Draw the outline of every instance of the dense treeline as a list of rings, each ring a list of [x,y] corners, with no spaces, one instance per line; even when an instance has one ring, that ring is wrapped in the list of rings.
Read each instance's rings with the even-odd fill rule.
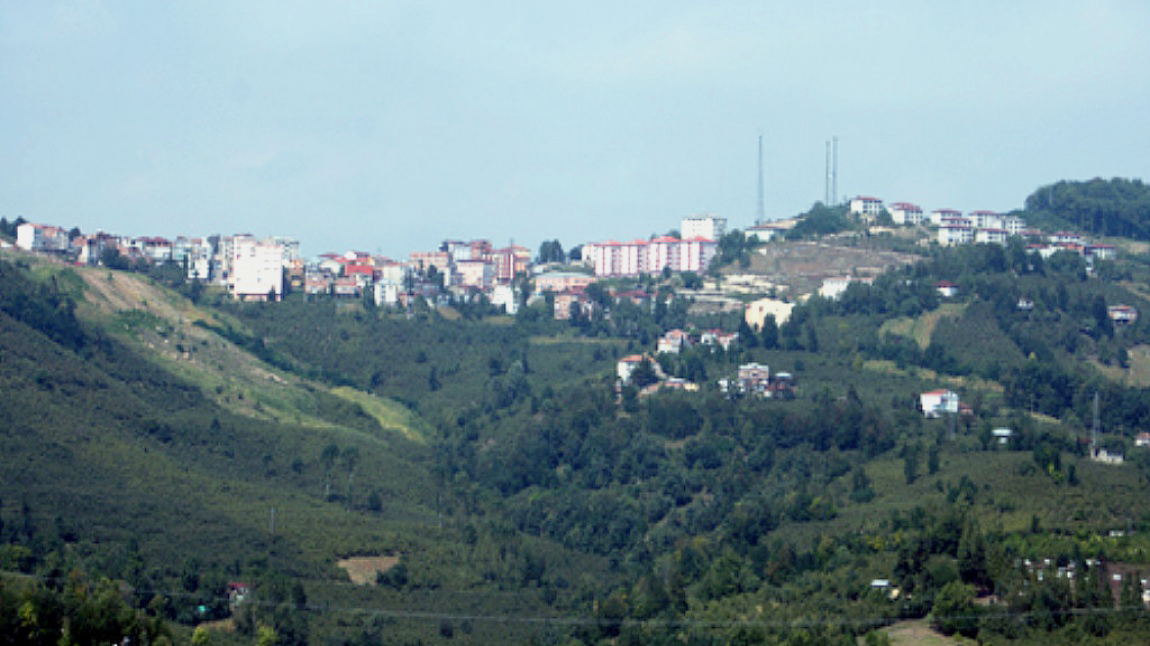
[[[61,286],[59,282],[68,278],[66,274],[61,277],[54,276],[47,282],[36,282],[29,277],[26,271],[5,260],[0,260],[0,282],[5,286],[0,292],[0,311],[39,331],[58,343],[73,350],[81,348],[85,340],[85,332],[75,316],[75,301]]]
[[[1049,221],[1060,223],[1097,236],[1118,236],[1144,240],[1150,239],[1150,188],[1138,179],[1115,178],[1108,180],[1096,178],[1088,181],[1061,181],[1040,188],[1026,198],[1025,205],[1028,219],[1034,220],[1033,224],[1043,224]]]

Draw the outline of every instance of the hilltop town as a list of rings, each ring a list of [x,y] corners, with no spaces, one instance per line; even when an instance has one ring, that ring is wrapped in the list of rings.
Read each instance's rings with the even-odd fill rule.
[[[594,281],[667,273],[705,276],[718,270],[714,266],[723,236],[730,234],[753,241],[757,256],[770,256],[775,250],[759,244],[785,240],[803,216],[730,229],[726,218],[710,215],[684,217],[673,233],[644,240],[585,242],[565,252],[558,240],[545,242],[536,256],[524,246],[495,247],[488,239],[465,240],[445,239],[432,251],[412,251],[406,259],[394,259],[360,251],[326,252],[310,259],[301,256],[301,241],[278,236],[262,237],[246,234],[189,237],[131,236],[100,232],[88,235],[56,224],[28,222],[21,217],[11,224],[18,248],[82,265],[124,268],[173,263],[185,273],[186,280],[222,287],[235,299],[245,301],[281,301],[288,293],[370,300],[379,306],[410,307],[418,297],[433,305],[482,299],[511,315],[530,298],[553,293],[555,318],[567,319],[573,307],[591,308],[584,290]],[[920,246],[951,246],[975,243],[1005,244],[1013,238],[1047,257],[1059,250],[1071,250],[1089,260],[1113,258],[1114,245],[1088,241],[1081,233],[1060,231],[1046,233],[1027,227],[1023,217],[980,210],[965,215],[953,209],[939,208],[927,215],[915,204],[897,201],[888,207],[878,198],[861,196],[842,206],[863,236],[914,236]],[[803,253],[814,270],[789,272],[819,281],[786,295],[789,301],[815,292],[831,298],[851,281],[884,271],[890,262],[871,263],[876,254],[854,259],[845,267],[821,263],[818,250]],[[770,275],[769,268],[729,271],[728,289],[715,288],[725,294],[756,292],[754,275]],[[761,294],[788,280],[784,276],[777,282],[757,285]]]

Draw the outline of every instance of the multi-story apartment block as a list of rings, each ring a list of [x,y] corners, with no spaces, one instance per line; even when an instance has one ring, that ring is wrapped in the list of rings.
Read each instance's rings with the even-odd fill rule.
[[[68,250],[70,244],[68,231],[62,227],[24,222],[17,227],[17,238],[16,243],[18,247],[27,251],[50,252],[63,252]]]
[[[866,196],[859,196],[852,199],[849,203],[849,212],[865,219],[872,219],[878,216],[883,210],[883,201],[877,198]]]
[[[906,202],[896,202],[891,205],[888,210],[895,224],[913,226],[922,224],[924,220],[924,215],[922,209],[917,205]]]
[[[298,240],[290,237],[278,236],[272,236],[266,239],[268,243],[280,245],[283,250],[283,263],[284,267],[288,267],[295,261],[302,259],[300,248],[300,244]]]
[[[210,241],[202,238],[188,238],[184,236],[178,236],[172,244],[172,252],[171,256],[174,261],[185,266],[187,270],[187,279],[192,280],[210,281],[211,277],[211,262],[213,254],[213,249]]]
[[[973,242],[975,230],[965,219],[959,218],[949,220],[938,228],[938,241],[941,246],[954,246]]]
[[[665,268],[670,268],[674,271],[681,266],[681,240],[670,236],[663,236],[648,241],[646,248],[646,259],[644,271],[648,273],[655,273],[660,272]],[[713,240],[717,238],[706,238]]]
[[[700,272],[706,271],[717,250],[717,242],[699,237],[682,240],[670,237],[662,237],[651,240],[637,240],[623,243],[614,241],[584,245],[583,254],[594,267],[596,276],[631,276],[646,273],[657,273],[668,267],[673,272],[689,271]]]
[[[233,236],[231,244],[231,268],[227,278],[228,291],[237,299],[261,301],[266,300],[279,300],[283,293],[283,250],[281,246],[267,241],[262,241],[250,236]]]
[[[953,219],[962,217],[962,212],[954,209],[944,208],[940,208],[931,212],[930,219],[931,225],[942,226],[945,220]]]
[[[1009,234],[1006,229],[996,228],[978,228],[975,232],[974,241],[979,243],[1002,244],[1006,244]]]
[[[442,274],[449,274],[451,270],[451,255],[446,251],[437,251],[423,252],[417,251],[411,253],[409,257],[411,265],[415,270],[427,272],[431,267],[435,267],[438,272]]]
[[[984,210],[971,211],[967,216],[973,226],[977,229],[998,229],[1003,228],[1002,216],[996,212]]]
[[[454,264],[454,284],[466,287],[473,287],[485,290],[494,284],[494,265],[486,260],[482,259],[470,259],[468,260],[457,260]]]
[[[531,253],[528,248],[517,245],[490,251],[488,255],[493,265],[495,282],[500,285],[510,285],[517,275],[527,273],[531,265]]]
[[[714,241],[719,241],[727,232],[727,219],[711,215],[698,215],[682,219],[680,234],[682,239],[703,238]]]

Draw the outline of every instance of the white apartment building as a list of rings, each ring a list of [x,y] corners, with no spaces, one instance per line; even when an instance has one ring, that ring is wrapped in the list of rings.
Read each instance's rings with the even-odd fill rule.
[[[1008,230],[997,228],[980,228],[976,230],[974,241],[980,243],[1000,244],[1005,245],[1009,236]]]
[[[69,247],[68,231],[61,227],[50,225],[37,224],[25,222],[17,226],[17,238],[16,243],[18,247],[27,251],[66,251]]]
[[[995,212],[983,210],[971,211],[967,216],[973,226],[978,229],[989,228],[1002,228],[1002,216]]]
[[[684,218],[681,223],[680,235],[684,240],[698,237],[714,241],[720,240],[727,231],[727,219],[710,215],[702,215]]]
[[[962,212],[957,210],[946,208],[940,208],[931,212],[930,219],[930,223],[936,226],[940,226],[943,225],[945,220],[953,219],[962,217]]]
[[[373,287],[373,291],[374,301],[377,306],[395,306],[399,304],[399,298],[401,287],[399,284],[378,282]]]
[[[938,243],[943,246],[953,246],[970,243],[974,241],[975,229],[963,221],[953,220],[939,227],[938,232]]]
[[[895,224],[913,226],[922,224],[924,220],[924,215],[922,209],[917,205],[905,202],[895,202],[888,209]]]
[[[664,267],[670,267],[673,271],[680,267],[681,255],[681,240],[670,236],[664,236],[648,241],[646,249],[646,258],[645,269],[646,273],[657,273],[662,271]],[[715,239],[700,236],[707,239]]]
[[[849,212],[867,219],[872,219],[880,214],[884,208],[882,200],[874,197],[864,196],[859,196],[852,199],[849,203]]]
[[[706,271],[718,250],[717,242],[711,240],[697,237],[682,240],[680,246],[678,271],[689,271],[697,273],[702,273]]]
[[[717,252],[717,242],[701,237],[682,240],[666,236],[650,240],[637,240],[623,243],[612,241],[584,245],[583,254],[594,266],[596,276],[634,276],[646,273],[659,273],[665,267],[675,272],[691,271],[704,273]]]
[[[237,236],[232,239],[231,270],[227,279],[228,288],[233,297],[243,300],[279,300],[283,293],[283,249],[281,245],[266,241],[262,241],[250,236]]]

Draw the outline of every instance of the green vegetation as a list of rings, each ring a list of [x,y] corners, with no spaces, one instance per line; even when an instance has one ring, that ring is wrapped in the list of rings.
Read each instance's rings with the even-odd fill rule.
[[[1032,224],[1085,231],[1095,236],[1118,236],[1150,241],[1150,188],[1140,180],[1116,178],[1108,180],[1096,178],[1088,181],[1061,181],[1038,189],[1025,200],[1026,216]]]
[[[806,239],[850,230],[854,226],[851,220],[846,206],[829,206],[817,201],[807,213],[800,215],[797,224],[787,232],[787,239],[792,240]]]
[[[1131,444],[1150,418],[1150,396],[1124,379],[1146,361],[1149,323],[1114,324],[1107,307],[1123,303],[1149,314],[1150,261],[1133,255],[1089,268],[1071,253],[1044,258],[1016,245],[931,249],[921,262],[851,286],[837,301],[812,297],[784,321],[740,329],[741,341],[729,349],[699,345],[656,358],[660,371],[697,382],[698,391],[615,389],[615,361],[645,351],[668,329],[704,329],[720,319],[693,317],[673,278],[644,277],[631,297],[616,301],[603,283],[588,289],[596,308],[569,321],[553,321],[546,301],[509,318],[466,307],[450,319],[425,306],[405,312],[295,297],[279,303],[192,302],[156,276],[0,263],[0,633],[22,642],[89,642],[131,636],[136,643],[301,643],[810,644],[899,643],[897,626],[994,644],[1137,643],[1150,639],[1150,617],[1129,582],[1110,593],[1113,572],[1150,573],[1150,511],[1145,502],[1150,452]],[[723,392],[716,383],[752,360],[793,375],[797,396],[767,399]],[[917,395],[934,387],[955,389],[969,408],[956,418],[924,419]],[[1126,465],[1100,465],[1087,455],[1097,393],[1103,447],[1126,453]],[[354,585],[337,560],[375,556],[382,565]],[[728,261],[737,264],[750,247],[738,236],[725,239]],[[654,364],[637,371],[640,385],[658,380]],[[958,286],[950,298],[935,289],[942,279]],[[235,598],[238,582],[252,586],[246,599]]]

